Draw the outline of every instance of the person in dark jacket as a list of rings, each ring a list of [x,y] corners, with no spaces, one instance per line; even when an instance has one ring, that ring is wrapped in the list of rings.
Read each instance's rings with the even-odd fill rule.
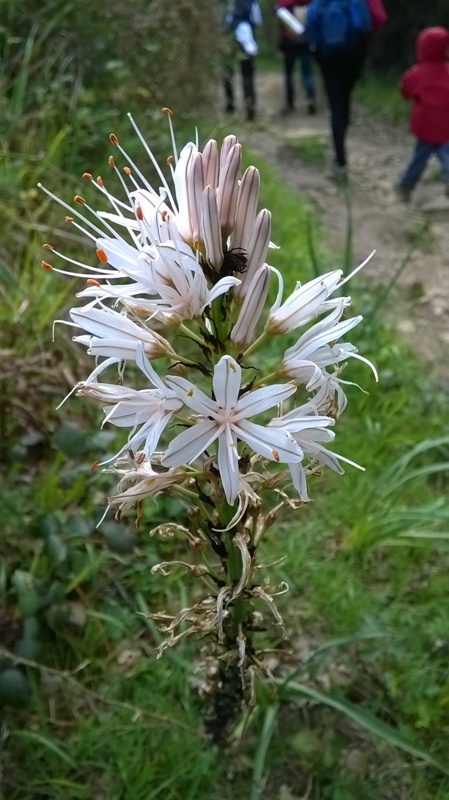
[[[446,194],[449,198],[449,32],[443,28],[434,27],[423,30],[418,36],[416,49],[417,63],[403,75],[400,86],[400,91],[405,98],[413,101],[410,117],[410,131],[416,138],[416,145],[411,159],[396,188],[400,198],[406,202],[410,200],[412,192],[422,175],[430,157],[434,154],[441,163],[443,179],[446,187]]]
[[[309,48],[303,37],[299,36],[285,23],[280,22],[279,50],[282,54],[284,63],[285,97],[284,114],[292,113],[295,107],[295,84],[294,79],[295,65],[299,64],[303,86],[306,95],[308,112],[313,115],[316,111],[316,95],[312,64],[313,58]],[[284,8],[294,15],[295,9],[306,6],[311,0],[277,0],[276,9]]]
[[[226,103],[226,112],[231,113],[235,111],[234,88],[234,76],[235,60],[239,61],[244,101],[247,120],[254,121],[256,110],[255,60],[258,50],[254,35],[255,28],[263,23],[260,7],[257,0],[234,0],[229,5],[224,18],[224,27],[233,34],[233,41],[225,67],[224,76],[224,84]]]

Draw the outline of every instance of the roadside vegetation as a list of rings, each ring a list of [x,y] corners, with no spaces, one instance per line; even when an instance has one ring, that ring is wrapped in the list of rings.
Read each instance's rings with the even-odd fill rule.
[[[354,309],[366,317],[354,342],[378,366],[379,384],[362,363],[350,363],[346,377],[356,385],[348,387],[349,408],[338,430],[334,450],[364,466],[365,473],[348,466],[344,476],[325,474],[310,481],[311,504],[279,520],[264,544],[264,563],[271,564],[272,581],[288,583],[289,592],[276,599],[292,638],[278,641],[269,663],[274,680],[258,681],[257,707],[221,753],[204,739],[196,649],[187,641],[157,660],[155,652],[160,636],[150,614],[162,608],[184,608],[197,588],[174,572],[168,577],[150,574],[153,565],[181,549],[181,542],[151,538],[151,530],[159,523],[181,519],[182,507],[176,500],[147,501],[138,529],[131,515],[119,523],[110,518],[96,528],[115,478],[89,467],[118,446],[115,434],[74,397],[58,412],[55,407],[88,370],[66,327],[58,326],[52,342],[52,320],[64,318],[78,284],[41,269],[46,240],[79,257],[79,239],[64,227],[64,213],[36,189],[39,180],[66,201],[81,188],[83,171],[105,174],[109,154],[107,136],[113,129],[143,166],[125,114],[134,110],[142,131],[162,157],[171,151],[162,105],[173,91],[178,145],[195,135],[194,126],[207,136],[215,125],[204,62],[216,69],[207,14],[211,4],[183,1],[167,23],[159,2],[120,7],[109,3],[107,22],[85,2],[26,4],[7,3],[2,39],[3,77],[0,191],[2,227],[0,258],[2,384],[0,402],[1,489],[0,656],[2,792],[6,800],[183,800],[241,798],[256,800],[446,800],[449,796],[449,629],[447,573],[449,567],[448,502],[449,420],[444,390],[427,379],[425,367],[393,331],[395,291],[369,285],[361,272],[350,285]],[[262,203],[273,211],[273,265],[283,272],[288,287],[345,262],[344,255],[328,252],[325,231],[302,198],[289,191],[269,166],[256,162],[262,176]],[[183,42],[182,27],[189,19],[197,39],[189,57],[190,81],[185,80],[186,62],[168,56]],[[95,47],[82,36],[87,12],[94,14]],[[389,92],[381,82],[371,96]]]

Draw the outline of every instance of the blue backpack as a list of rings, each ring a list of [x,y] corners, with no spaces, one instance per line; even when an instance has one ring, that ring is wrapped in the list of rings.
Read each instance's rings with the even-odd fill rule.
[[[306,40],[320,55],[331,55],[350,49],[372,31],[372,25],[371,16],[365,0],[313,0],[307,8],[306,25]]]

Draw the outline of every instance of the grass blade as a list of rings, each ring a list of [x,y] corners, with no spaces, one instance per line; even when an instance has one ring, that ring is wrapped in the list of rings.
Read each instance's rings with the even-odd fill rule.
[[[252,777],[250,800],[262,800],[262,783],[268,749],[270,744],[274,729],[276,719],[280,704],[276,703],[269,706],[266,711],[264,721],[255,756]]]
[[[48,738],[42,734],[36,732],[25,730],[17,730],[12,732],[12,735],[23,740],[40,745],[53,753],[71,767],[76,769],[76,762],[62,749],[60,745],[56,744],[53,740]]]
[[[319,658],[322,655],[329,650],[351,644],[356,644],[362,641],[378,638],[383,638],[391,634],[379,631],[367,631],[361,633],[345,635],[329,640],[318,647],[306,662],[296,669],[289,675],[285,679],[282,685],[284,687],[298,676],[307,672],[310,668]]]
[[[277,681],[283,691],[283,698],[291,700],[307,697],[315,702],[322,703],[344,714],[366,730],[390,744],[429,764],[444,774],[449,776],[449,765],[404,737],[398,730],[385,723],[374,715],[360,708],[344,698],[335,697],[320,691],[312,687],[296,683],[290,683],[286,689],[283,686],[282,681]]]

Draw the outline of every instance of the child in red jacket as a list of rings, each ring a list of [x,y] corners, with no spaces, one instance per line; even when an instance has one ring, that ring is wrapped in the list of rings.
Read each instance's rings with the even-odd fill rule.
[[[413,189],[419,180],[431,155],[436,155],[441,164],[446,193],[449,198],[449,31],[438,27],[424,29],[419,35],[417,41],[417,63],[404,74],[400,86],[401,93],[407,99],[414,100],[410,118],[410,130],[417,140],[412,159],[396,187],[399,197],[406,202],[410,200]]]

